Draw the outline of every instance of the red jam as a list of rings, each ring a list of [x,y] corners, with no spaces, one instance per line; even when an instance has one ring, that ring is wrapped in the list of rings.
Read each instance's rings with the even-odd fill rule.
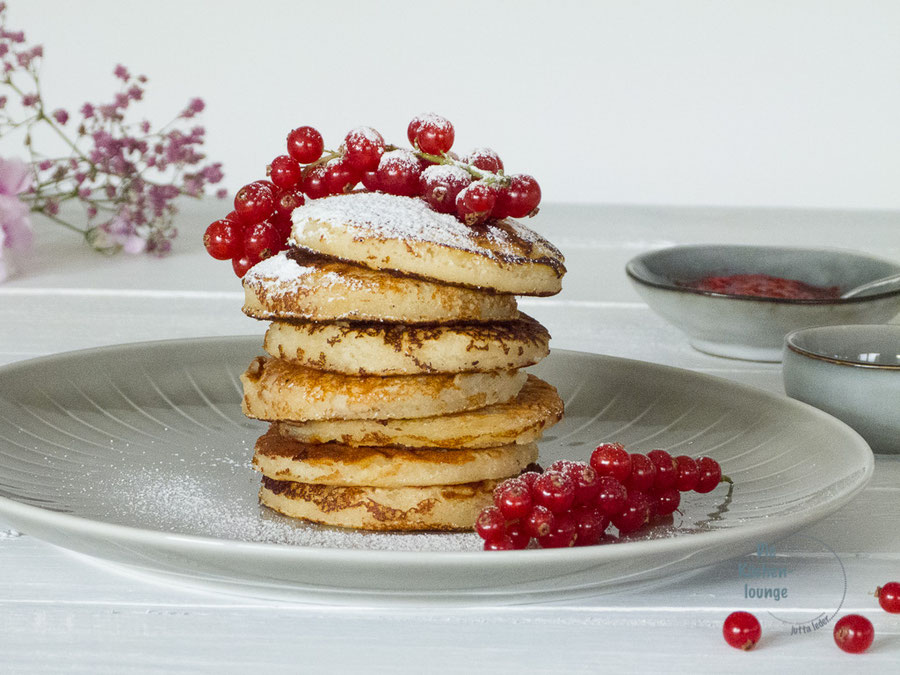
[[[820,287],[811,285],[798,280],[782,278],[763,274],[737,274],[728,276],[709,276],[693,282],[686,282],[684,286],[700,290],[724,294],[787,299],[836,299],[840,294],[838,286],[828,287]]]

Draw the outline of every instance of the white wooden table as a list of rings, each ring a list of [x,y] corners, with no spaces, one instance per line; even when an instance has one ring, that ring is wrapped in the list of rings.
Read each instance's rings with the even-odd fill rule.
[[[834,646],[829,628],[796,637],[769,612],[786,608],[773,602],[748,601],[734,561],[724,563],[673,582],[575,601],[525,606],[459,609],[303,606],[221,596],[130,577],[111,565],[80,557],[0,525],[0,673],[263,672],[270,667],[298,671],[419,672],[601,672],[788,672],[843,673],[855,667],[874,672],[900,672],[900,616],[881,612],[871,594],[879,583],[900,579],[900,459],[879,456],[874,481],[853,503],[799,536],[778,544],[780,559],[794,567],[792,610],[816,616],[835,602],[834,559],[820,543],[834,550],[846,571],[847,590],[841,613],[862,612],[875,623],[876,644],[863,657],[844,654]],[[692,351],[683,336],[649,311],[629,286],[622,269],[627,259],[650,248],[679,243],[765,243],[853,248],[900,260],[900,217],[899,213],[565,206],[546,206],[534,224],[566,252],[569,271],[563,293],[554,298],[522,301],[522,306],[551,329],[554,346],[646,360],[697,370],[783,394],[779,366],[721,359]],[[0,364],[68,350],[135,341],[198,336],[262,333],[264,326],[240,314],[242,293],[229,265],[207,257],[199,241],[204,226],[222,212],[222,206],[207,203],[188,205],[181,216],[182,235],[169,259],[102,257],[87,250],[67,234],[42,227],[24,275],[0,285]],[[764,639],[755,652],[743,653],[724,645],[720,623],[733,609],[751,609],[763,621]]]

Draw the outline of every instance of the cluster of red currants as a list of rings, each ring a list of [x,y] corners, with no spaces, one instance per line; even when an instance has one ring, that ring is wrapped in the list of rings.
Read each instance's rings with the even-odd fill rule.
[[[492,219],[530,216],[537,212],[541,197],[540,187],[533,177],[523,174],[506,176],[501,158],[490,148],[480,148],[459,159],[451,150],[455,136],[453,124],[434,113],[413,117],[406,134],[414,149],[403,149],[387,144],[380,133],[370,127],[358,127],[350,131],[337,151],[325,150],[322,135],[314,128],[305,126],[292,130],[287,137],[287,153],[274,158],[268,168],[268,180],[255,181],[241,188],[235,196],[233,211],[208,227],[204,235],[204,245],[211,256],[220,260],[231,260],[235,272],[240,278],[254,264],[286,248],[291,226],[290,213],[308,198],[315,199],[353,191],[361,184],[365,190],[424,199],[435,211],[454,215],[464,223],[474,226]]]
[[[526,548],[533,538],[543,548],[596,545],[601,541],[611,522],[621,534],[631,533],[651,524],[656,518],[671,515],[680,506],[680,493],[686,491],[709,493],[721,482],[732,482],[723,476],[719,464],[711,458],[673,457],[664,450],[653,450],[646,454],[628,453],[620,443],[606,443],[597,447],[587,462],[557,461],[544,472],[527,472],[503,482],[494,490],[494,505],[484,508],[476,519],[475,530],[484,540],[484,550],[510,550]]]
[[[869,619],[859,614],[850,614],[844,616],[835,623],[833,634],[834,640],[838,647],[846,652],[857,654],[864,652],[873,644],[875,634],[873,625]],[[761,623],[751,612],[737,611],[730,614],[723,623],[723,637],[728,645],[746,651],[756,646],[762,635]],[[894,614],[900,613],[900,582],[892,581],[878,587],[875,592],[875,596],[881,606],[886,612]]]

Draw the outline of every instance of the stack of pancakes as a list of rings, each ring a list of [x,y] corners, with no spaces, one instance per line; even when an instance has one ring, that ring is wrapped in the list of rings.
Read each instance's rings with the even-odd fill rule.
[[[246,315],[271,322],[263,344],[268,356],[255,358],[242,377],[244,413],[272,424],[257,442],[252,464],[263,474],[260,502],[283,514],[329,525],[375,530],[450,530],[470,528],[498,482],[517,474],[538,458],[537,441],[545,428],[561,419],[563,405],[553,387],[521,370],[548,355],[549,333],[535,320],[518,312],[514,294],[551,295],[560,290],[564,259],[557,249],[523,225],[506,219],[472,229],[450,215],[435,213],[420,199],[373,193],[355,193],[316,200],[293,211],[292,248],[256,265],[244,277]]]

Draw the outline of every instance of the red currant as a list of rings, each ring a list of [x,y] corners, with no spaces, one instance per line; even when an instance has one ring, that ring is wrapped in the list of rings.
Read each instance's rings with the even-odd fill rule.
[[[631,454],[632,471],[625,483],[625,489],[646,492],[654,485],[656,477],[656,468],[652,461],[645,455],[638,453]]]
[[[288,155],[281,155],[274,158],[271,163],[268,174],[271,181],[279,188],[286,189],[294,187],[298,182],[302,175],[302,170],[299,164]]]
[[[287,141],[287,146],[288,154],[295,160],[301,164],[308,164],[316,161],[321,157],[324,149],[324,142],[320,133],[315,129],[309,126],[303,126],[293,130],[288,134]]]
[[[252,259],[263,260],[273,255],[284,248],[284,240],[280,235],[277,226],[270,221],[263,221],[247,228],[244,234],[244,252]]]
[[[649,523],[650,515],[650,503],[646,495],[638,491],[628,491],[622,511],[612,516],[612,522],[619,531],[620,534],[626,534],[636,531]]]
[[[510,184],[499,191],[497,199],[495,218],[509,217],[519,218],[534,215],[541,200],[541,191],[537,182],[531,175],[519,174],[511,177]]]
[[[422,172],[422,167],[417,157],[411,152],[404,150],[397,150],[383,154],[377,169],[377,181],[379,189],[389,194],[404,196],[414,196],[418,194],[420,177]]]
[[[842,617],[834,626],[834,641],[845,652],[857,654],[866,651],[871,645],[874,639],[874,627],[868,619],[860,615],[853,614]]]
[[[309,198],[316,199],[328,196],[329,193],[325,178],[326,170],[324,165],[316,165],[307,174],[303,180],[302,185],[303,190]]]
[[[621,482],[611,476],[599,476],[598,481],[599,489],[596,501],[597,506],[607,515],[612,516],[622,511],[627,495],[627,491]]]
[[[512,540],[514,549],[519,550],[526,548],[530,541],[531,537],[524,524],[519,521],[512,521],[507,524],[506,529],[506,535]]]
[[[485,540],[495,539],[505,534],[506,528],[506,520],[500,510],[494,506],[488,506],[483,509],[476,518],[475,525],[475,532]]]
[[[490,551],[497,551],[514,550],[517,548],[512,538],[504,533],[496,538],[484,540],[483,550]]]
[[[561,513],[555,515],[554,525],[549,534],[537,539],[538,543],[542,548],[562,548],[574,546],[576,540],[578,531],[576,522],[570,513]]]
[[[537,505],[532,508],[530,513],[524,520],[524,524],[527,530],[532,537],[539,538],[547,536],[555,527],[555,515],[546,507],[541,505]]]
[[[878,600],[881,607],[886,611],[890,613],[900,613],[900,582],[889,582],[876,589],[875,595]]]
[[[702,457],[697,459],[697,465],[699,472],[699,478],[694,490],[699,493],[704,494],[710,492],[718,485],[721,480],[722,474],[720,465],[714,459],[707,457]]]
[[[610,522],[609,516],[601,512],[600,508],[593,506],[581,506],[572,511],[572,516],[575,521],[577,530],[577,536],[575,542],[575,546],[591,546],[597,544],[602,538]]]
[[[218,260],[226,260],[234,258],[242,252],[242,244],[243,226],[227,218],[215,221],[209,225],[204,234],[203,243],[209,255]]]
[[[461,160],[483,171],[494,173],[502,171],[504,167],[503,163],[498,154],[490,148],[483,147],[474,149]]]
[[[274,210],[274,191],[268,181],[255,181],[244,186],[239,190],[234,199],[234,208],[243,223],[254,224],[261,222],[270,216]]]
[[[326,190],[330,194],[339,194],[346,193],[352,190],[359,181],[360,175],[358,171],[347,162],[346,158],[340,158],[331,160],[325,164],[325,169],[323,178]]]
[[[572,467],[568,468],[566,472],[575,485],[575,494],[573,505],[577,507],[582,506],[594,506],[601,489],[600,479],[595,470],[587,464],[580,462],[575,462]]]
[[[232,266],[235,273],[239,278],[243,278],[247,271],[260,261],[251,257],[244,253],[239,256],[232,259]]]
[[[632,470],[631,457],[620,443],[604,443],[597,447],[590,457],[590,466],[601,476],[611,476],[622,483],[630,476]]]
[[[456,200],[456,214],[461,221],[470,226],[482,224],[490,218],[496,202],[496,191],[494,187],[482,182],[474,182],[458,193]]]
[[[761,627],[759,622],[753,614],[745,611],[737,611],[730,614],[723,623],[723,635],[726,642],[733,647],[744,650],[752,649],[759,642],[761,635]]]
[[[366,171],[362,173],[361,180],[362,183],[365,188],[370,191],[375,191],[379,190],[378,177],[377,171]]]
[[[370,127],[362,126],[351,130],[345,138],[344,144],[346,149],[345,160],[353,168],[360,173],[377,169],[381,157],[385,149],[385,141],[379,132]]]
[[[656,478],[654,484],[654,488],[661,490],[674,487],[677,475],[677,468],[674,460],[670,454],[666,451],[657,449],[647,453],[648,458],[653,462],[656,468]]]
[[[677,510],[680,504],[680,492],[673,487],[657,490],[652,496],[655,497],[656,513],[661,516],[667,516]]]
[[[537,471],[527,471],[524,473],[520,474],[517,478],[525,483],[531,491],[533,488],[534,482],[541,473]]]
[[[698,466],[694,459],[685,455],[675,457],[676,467],[676,481],[675,486],[680,492],[691,491],[696,487],[700,474]]]
[[[502,482],[495,490],[493,496],[495,505],[507,519],[511,520],[527,517],[532,509],[532,499],[530,489],[524,481],[513,479]]]
[[[413,118],[408,127],[408,137],[413,146],[428,154],[440,155],[449,151],[453,144],[455,134],[453,126],[446,118],[433,113],[429,113]]]
[[[464,169],[450,165],[430,165],[422,172],[420,180],[420,194],[434,210],[443,213],[456,213],[456,203],[457,195],[472,182],[472,178]]]
[[[305,204],[305,198],[301,188],[294,187],[286,190],[279,193],[275,201],[275,207],[276,213],[289,218],[294,209]]]
[[[544,472],[535,480],[532,490],[532,498],[535,503],[545,506],[555,514],[560,514],[570,509],[574,500],[575,489],[573,481],[566,475],[556,472]]]

